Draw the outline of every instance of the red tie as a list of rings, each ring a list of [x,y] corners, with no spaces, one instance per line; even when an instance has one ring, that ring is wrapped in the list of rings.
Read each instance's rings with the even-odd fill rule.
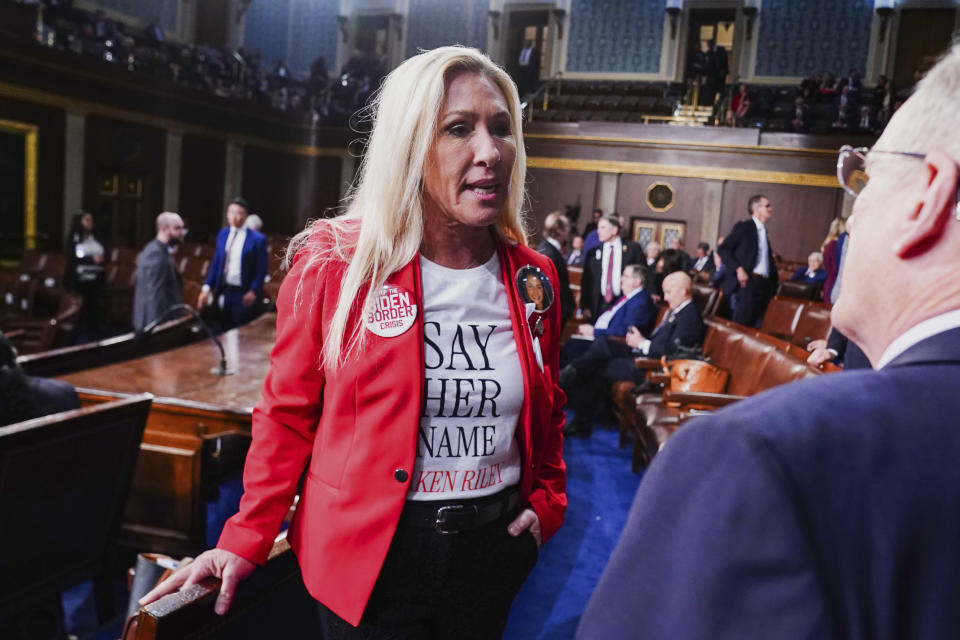
[[[614,294],[613,291],[613,249],[611,246],[611,250],[609,253],[609,257],[605,279],[606,282],[604,298],[605,302],[610,303],[613,299]]]

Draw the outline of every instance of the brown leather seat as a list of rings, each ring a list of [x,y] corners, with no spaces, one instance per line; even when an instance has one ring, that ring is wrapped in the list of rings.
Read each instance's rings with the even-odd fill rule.
[[[761,324],[761,331],[771,335],[789,340],[793,335],[804,305],[802,301],[776,297],[768,305]]]
[[[795,328],[791,341],[795,344],[804,347],[812,341],[827,338],[831,325],[830,315],[831,311],[829,307],[817,304],[807,304],[804,308]]]
[[[715,365],[729,372],[730,376],[726,392],[713,394],[664,392],[633,395],[628,393],[620,400],[624,416],[629,416],[632,422],[629,426],[634,438],[633,467],[635,471],[648,462],[676,429],[695,413],[694,407],[710,406],[718,408],[776,386],[804,378],[820,375],[822,371],[806,364],[805,351],[785,341],[722,319],[705,318],[708,328],[704,344],[704,355]],[[639,362],[642,367],[650,364]]]

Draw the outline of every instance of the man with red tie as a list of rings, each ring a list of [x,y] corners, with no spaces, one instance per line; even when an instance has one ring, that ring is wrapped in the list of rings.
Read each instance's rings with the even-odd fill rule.
[[[608,215],[602,217],[597,224],[597,232],[601,245],[590,250],[584,261],[584,271],[581,284],[580,306],[586,319],[595,320],[621,296],[620,276],[625,266],[642,262],[643,254],[641,247],[634,242],[622,240],[619,236],[621,223],[616,216]]]

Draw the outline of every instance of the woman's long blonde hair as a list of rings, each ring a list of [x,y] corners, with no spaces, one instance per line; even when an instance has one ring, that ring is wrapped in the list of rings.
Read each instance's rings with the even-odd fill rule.
[[[305,251],[304,270],[333,259],[350,263],[340,286],[337,308],[324,336],[322,363],[335,368],[361,349],[364,336],[361,323],[347,324],[361,290],[369,285],[362,308],[366,309],[389,276],[414,260],[422,241],[424,220],[423,201],[423,171],[436,136],[437,123],[449,80],[462,73],[477,73],[488,77],[499,87],[508,106],[511,130],[516,144],[516,156],[506,201],[494,228],[499,237],[506,242],[527,244],[523,218],[526,200],[524,191],[526,158],[522,137],[521,107],[515,85],[506,72],[477,50],[453,45],[423,52],[405,61],[388,75],[370,107],[373,125],[357,181],[347,197],[345,212],[335,218],[315,220],[291,240],[287,250],[288,264],[298,251]],[[298,303],[302,300],[302,279],[295,292]]]

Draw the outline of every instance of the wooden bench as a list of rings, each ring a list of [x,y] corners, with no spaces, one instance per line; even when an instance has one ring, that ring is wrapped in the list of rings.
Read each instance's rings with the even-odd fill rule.
[[[138,336],[132,332],[95,342],[23,355],[18,358],[18,363],[23,371],[29,375],[51,377],[58,376],[95,367],[103,366],[142,357],[185,345],[206,337],[205,333],[198,328],[192,317],[184,316],[159,325],[150,335]]]
[[[101,405],[42,417],[0,428],[0,544],[5,551],[0,556],[0,636],[7,640],[22,638],[21,630],[43,620],[62,629],[61,591],[88,579],[102,577],[111,568],[124,510],[151,402],[150,394],[141,394]]]
[[[126,630],[123,640],[189,640],[200,639],[261,640],[265,638],[321,638],[317,617],[317,604],[304,587],[299,567],[283,533],[274,545],[267,562],[239,585],[227,615],[219,616],[212,610],[220,587],[220,579],[209,578],[188,589],[167,596],[142,608]]]

